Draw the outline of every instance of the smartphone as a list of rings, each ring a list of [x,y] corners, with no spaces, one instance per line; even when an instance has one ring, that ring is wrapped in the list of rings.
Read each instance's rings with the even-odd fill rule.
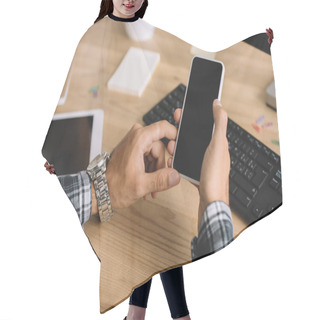
[[[220,99],[224,75],[224,66],[222,62],[195,56],[192,61],[191,65],[189,78],[183,105],[181,118],[176,143],[173,159],[173,166],[180,174],[184,178],[196,184],[199,184],[202,164],[204,155],[213,133],[214,127],[214,123],[212,109],[213,99]]]

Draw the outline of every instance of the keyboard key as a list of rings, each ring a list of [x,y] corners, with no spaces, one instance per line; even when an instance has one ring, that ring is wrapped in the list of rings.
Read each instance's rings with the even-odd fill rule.
[[[176,104],[177,100],[172,94],[169,94],[166,98],[171,106],[174,106]]]
[[[238,162],[236,158],[232,156],[230,156],[230,161],[231,167],[235,167],[235,166],[237,163]]]
[[[262,149],[264,153],[268,156],[269,156],[271,151],[270,150],[270,149],[265,146],[262,148]]]
[[[270,173],[272,171],[273,167],[272,163],[271,162],[267,162],[267,169]]]
[[[272,152],[271,153],[271,157],[277,164],[279,162],[280,158],[279,156]]]
[[[228,141],[232,142],[237,138],[236,134],[232,131],[230,131],[227,135]]]
[[[238,157],[242,154],[241,150],[237,147],[234,147],[233,152],[234,153],[236,157]]]
[[[263,214],[264,210],[258,206],[254,206],[252,210],[252,213],[258,218]]]
[[[238,146],[239,148],[243,143],[243,141],[238,137],[234,140],[234,144]]]
[[[176,123],[175,122],[173,116],[169,116],[168,118],[168,122],[172,124]]]
[[[254,170],[257,166],[256,162],[251,159],[250,159],[247,164],[248,168],[252,170]]]
[[[249,152],[249,155],[254,159],[258,156],[258,152],[253,148],[251,148]]]
[[[238,174],[237,173],[233,179],[233,181],[237,184],[245,191],[247,195],[251,197],[251,198],[254,197],[257,192],[257,188],[247,181],[242,175]]]
[[[179,91],[182,92],[184,94],[186,90],[186,87],[182,84],[181,84],[177,87],[181,90]]]
[[[230,194],[234,194],[238,188],[232,181],[229,181],[229,192]]]
[[[245,194],[244,190],[243,192],[240,188],[238,188],[235,194],[235,196],[244,206],[248,207],[251,201],[251,198]]]
[[[250,143],[253,144],[255,141],[254,137],[249,134],[247,134],[247,138]]]
[[[228,122],[228,127],[232,128],[230,129],[235,129],[236,125],[229,117]]]
[[[248,169],[246,169],[244,173],[244,176],[249,180],[251,180],[254,174],[254,172]]]
[[[168,119],[169,115],[170,116],[167,112],[163,111],[162,111],[160,115],[161,119]]]
[[[278,179],[281,179],[281,171],[279,170],[277,170],[276,174],[275,174]]]
[[[237,132],[238,136],[243,136],[241,135],[245,132],[244,131],[240,126],[236,125],[235,128]]]
[[[241,148],[245,153],[248,153],[251,148],[250,145],[249,145],[245,143],[244,143]]]
[[[249,156],[244,153],[240,156],[240,159],[243,163],[247,163],[249,160]]]
[[[268,212],[266,213],[268,213],[272,212],[275,208],[276,206],[272,204],[269,204],[266,211]]]
[[[270,162],[269,158],[266,157],[263,153],[259,153],[255,159],[255,161],[265,168],[266,169],[268,169],[270,165],[273,166],[272,165]],[[268,164],[269,162],[270,164],[269,166]]]
[[[271,188],[272,187],[275,189],[277,189],[279,185],[279,181],[274,178],[273,177],[270,181]]]
[[[261,142],[260,142],[257,140],[254,141],[255,146],[259,149],[261,149],[262,145]]]
[[[252,181],[253,184],[259,188],[261,188],[268,175],[264,170],[259,167],[257,167],[256,170],[256,172],[254,176],[251,181]]]
[[[235,170],[231,168],[230,170],[229,177],[232,178],[233,178],[233,177],[236,173],[236,171]]]
[[[238,162],[238,165],[237,163],[236,168],[238,172],[242,173],[246,168],[244,164],[240,162]]]

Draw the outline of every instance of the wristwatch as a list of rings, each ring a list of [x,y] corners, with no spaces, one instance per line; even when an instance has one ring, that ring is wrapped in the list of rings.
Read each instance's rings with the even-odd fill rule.
[[[87,168],[87,172],[90,178],[94,185],[97,200],[98,208],[99,215],[101,222],[108,221],[113,214],[107,182],[105,171],[106,173],[107,164],[110,159],[111,155],[109,153],[103,152],[95,157],[90,163]]]

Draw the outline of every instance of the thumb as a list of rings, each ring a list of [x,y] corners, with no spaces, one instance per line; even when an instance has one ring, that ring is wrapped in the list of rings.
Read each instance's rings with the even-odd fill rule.
[[[170,168],[164,168],[155,171],[151,173],[146,173],[145,176],[145,189],[147,195],[147,193],[163,191],[175,186],[180,183],[180,176],[177,170]]]
[[[213,108],[214,126],[215,124],[214,132],[216,135],[220,135],[226,136],[227,131],[228,117],[226,111],[223,109],[221,104],[219,100],[217,99],[215,99],[213,104]]]

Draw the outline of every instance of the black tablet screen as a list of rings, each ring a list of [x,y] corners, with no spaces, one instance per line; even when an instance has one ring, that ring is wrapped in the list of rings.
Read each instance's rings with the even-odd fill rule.
[[[61,119],[52,121],[48,132],[46,138],[42,151],[43,156],[47,159],[50,164],[53,164],[57,175],[69,174],[76,173],[87,168],[90,160],[90,152],[93,121],[93,116],[84,116],[86,117],[81,117]]]

